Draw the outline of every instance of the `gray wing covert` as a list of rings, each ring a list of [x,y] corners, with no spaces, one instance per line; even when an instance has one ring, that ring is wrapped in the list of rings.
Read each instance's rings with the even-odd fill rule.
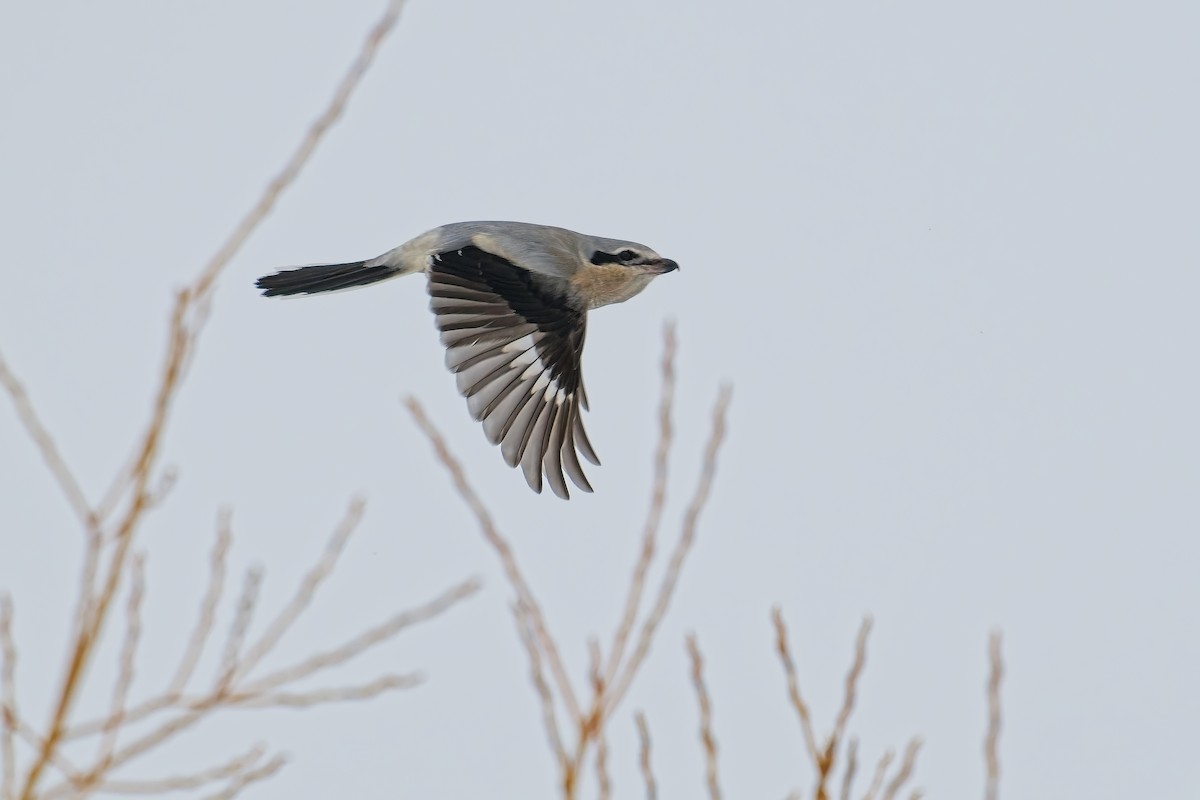
[[[581,490],[593,491],[580,465],[577,451],[594,464],[600,464],[587,438],[580,414],[587,405],[581,374],[581,358],[586,329],[586,310],[550,278],[519,268],[507,260],[473,246],[434,255],[429,269],[428,288],[442,342],[447,349],[446,360],[474,418],[481,421],[489,442],[500,445],[505,462],[514,467],[519,464],[531,488],[540,493],[543,474],[557,496],[569,498],[564,471]]]

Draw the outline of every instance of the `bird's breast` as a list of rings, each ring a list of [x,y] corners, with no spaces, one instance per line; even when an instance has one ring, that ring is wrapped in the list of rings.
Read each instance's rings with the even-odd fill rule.
[[[588,308],[597,308],[602,306],[625,301],[642,291],[654,276],[632,270],[623,266],[611,264],[597,265],[588,264],[579,269],[571,279],[571,283],[576,292],[586,301]]]

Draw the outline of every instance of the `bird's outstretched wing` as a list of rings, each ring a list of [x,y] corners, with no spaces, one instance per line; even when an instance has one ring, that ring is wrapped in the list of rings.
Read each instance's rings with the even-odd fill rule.
[[[576,449],[594,464],[600,464],[585,434],[580,411],[587,408],[580,367],[586,328],[586,310],[558,280],[522,269],[505,259],[473,246],[434,255],[430,263],[428,287],[442,342],[447,348],[446,360],[474,418],[481,421],[490,443],[499,444],[509,466],[520,465],[530,486],[540,493],[543,474],[556,495],[569,497],[563,470],[581,490],[592,491],[580,464]]]

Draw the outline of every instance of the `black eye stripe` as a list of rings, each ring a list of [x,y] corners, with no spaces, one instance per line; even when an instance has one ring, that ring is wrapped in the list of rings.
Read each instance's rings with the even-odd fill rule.
[[[638,253],[629,249],[624,249],[616,253],[608,253],[597,251],[592,255],[590,260],[592,264],[599,265],[612,263],[619,264],[625,264],[636,260],[640,257]]]

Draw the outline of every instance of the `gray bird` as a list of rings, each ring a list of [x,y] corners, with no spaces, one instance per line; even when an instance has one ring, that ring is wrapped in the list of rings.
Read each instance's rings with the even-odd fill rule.
[[[345,289],[411,273],[424,273],[448,365],[474,419],[481,421],[489,442],[500,445],[505,462],[514,468],[519,464],[530,487],[540,493],[543,474],[557,496],[569,498],[563,470],[581,490],[592,492],[576,451],[596,465],[600,463],[585,433],[579,408],[588,409],[580,370],[588,310],[627,300],[642,291],[654,277],[678,269],[677,263],[638,243],[585,235],[561,228],[521,222],[457,222],[433,229],[373,259],[349,263],[311,266],[277,272],[256,281],[265,296],[308,294]]]

